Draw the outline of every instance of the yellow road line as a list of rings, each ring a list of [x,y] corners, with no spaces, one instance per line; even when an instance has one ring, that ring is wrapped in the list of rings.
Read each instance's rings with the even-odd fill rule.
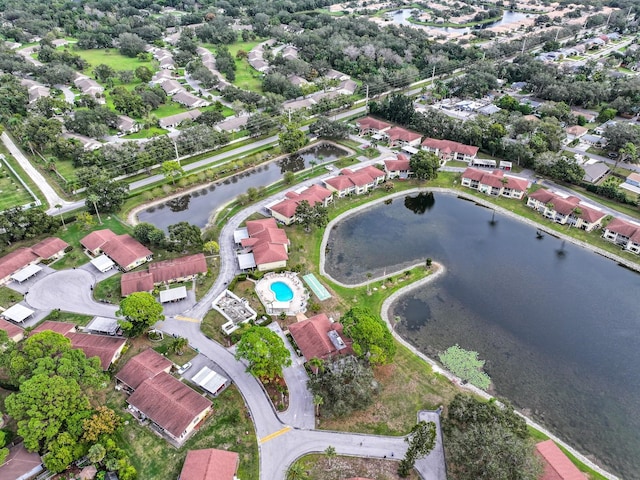
[[[200,320],[195,318],[188,317],[179,315],[176,315],[174,318],[177,320],[191,322],[196,323],[200,323]]]
[[[266,443],[266,442],[286,433],[292,429],[289,425],[285,427],[264,437],[259,440],[259,443],[262,444]]]

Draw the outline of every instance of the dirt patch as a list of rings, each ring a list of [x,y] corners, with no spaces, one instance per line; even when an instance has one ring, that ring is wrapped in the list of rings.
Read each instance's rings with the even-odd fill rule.
[[[262,381],[263,386],[267,392],[269,398],[277,411],[283,411],[287,410],[289,403],[288,388],[285,381],[281,376],[267,383]]]
[[[346,478],[355,478],[359,477],[380,480],[398,480],[401,478],[397,473],[398,461],[354,457],[338,456],[330,458],[325,455],[310,455],[302,458],[300,462],[308,474],[310,480],[342,480]],[[414,471],[407,478],[411,480],[416,480],[420,478]]]

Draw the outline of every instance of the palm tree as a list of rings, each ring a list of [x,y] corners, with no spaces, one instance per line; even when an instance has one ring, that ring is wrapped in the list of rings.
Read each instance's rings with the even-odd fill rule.
[[[188,339],[184,337],[176,337],[171,343],[169,348],[175,353],[180,356],[184,354],[184,350],[188,345]]]
[[[59,211],[62,209],[62,205],[60,204],[56,204],[55,207],[59,212],[63,228],[66,230],[66,226],[64,220],[64,219],[61,212]]]
[[[97,207],[97,203],[100,199],[98,195],[94,194],[91,194],[87,196],[87,198],[93,205],[100,225],[102,225],[102,223],[100,215]]]
[[[287,477],[286,475],[287,480],[304,480],[308,479],[308,475],[303,466],[298,462],[296,462],[290,466],[287,472]]]
[[[321,359],[317,357],[312,357],[308,362],[309,366],[313,369],[315,369],[316,375],[322,371],[324,371],[324,361]]]
[[[367,294],[369,295],[371,294],[370,283],[370,279],[372,278],[372,274],[371,272],[367,272],[366,276],[367,278]]]
[[[319,414],[319,407],[324,404],[324,400],[322,396],[316,394],[313,398],[313,402],[316,408],[316,415],[318,418]]]

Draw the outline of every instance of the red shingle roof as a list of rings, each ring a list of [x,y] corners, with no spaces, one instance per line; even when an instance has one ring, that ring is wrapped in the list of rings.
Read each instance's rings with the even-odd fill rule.
[[[271,217],[267,219],[248,221],[246,223],[247,231],[251,238],[241,240],[241,245],[246,248],[250,248],[254,256],[255,263],[259,266],[265,264],[288,260],[287,247],[289,241],[284,230],[278,228],[275,219]]]
[[[640,244],[640,226],[634,224],[617,218],[615,218],[606,226],[606,230],[622,235],[631,239],[635,243]]]
[[[104,371],[108,370],[112,362],[116,356],[122,349],[126,343],[126,339],[116,337],[101,335],[95,335],[80,333],[67,333],[66,335],[71,341],[72,347],[83,350],[87,358],[98,357]]]
[[[401,127],[395,126],[386,131],[386,134],[389,138],[390,142],[398,140],[409,142],[414,141],[421,138],[423,136],[420,134],[403,128]]]
[[[153,276],[153,283],[169,282],[179,278],[187,277],[199,274],[203,274],[207,272],[207,266],[206,259],[203,253],[199,253],[193,255],[157,262],[149,264],[148,269]]]
[[[281,244],[263,242],[255,245],[252,250],[256,265],[261,265],[288,260],[288,254],[284,246]]]
[[[304,320],[296,323],[289,326],[289,331],[304,356],[308,360],[315,358],[325,359],[333,355],[352,351],[342,335],[342,325],[330,322],[326,314],[319,314]],[[345,342],[345,348],[338,350],[329,338],[328,332],[332,330],[336,330]]]
[[[31,249],[22,247],[1,258],[0,259],[0,279],[4,279],[28,265],[36,261],[38,257]]]
[[[177,438],[181,437],[197,416],[207,409],[213,404],[207,399],[172,376],[165,372],[161,372],[152,378],[146,380],[132,393],[127,402],[141,412],[166,431]]]
[[[387,171],[406,171],[410,170],[410,160],[405,156],[401,154],[398,154],[396,159],[385,160],[385,167]]]
[[[519,191],[526,191],[528,187],[528,181],[523,178],[518,178],[509,176],[505,176],[502,170],[494,170],[493,172],[489,172],[472,168],[467,168],[462,175],[462,179],[467,178],[479,182],[479,184],[486,185],[497,188],[501,188],[503,187]],[[506,183],[503,184],[503,179],[506,179]]]
[[[563,215],[569,215],[573,213],[576,208],[580,208],[580,213],[576,216],[587,222],[592,223],[602,218],[606,215],[604,212],[594,209],[580,203],[580,198],[573,196],[563,197],[545,189],[540,189],[528,196],[546,205],[552,204],[555,211]],[[612,221],[607,228],[615,222]]]
[[[214,449],[206,449],[204,450],[192,450],[188,451],[180,476],[180,480],[233,480],[239,463],[239,457],[238,453],[224,450]]]
[[[101,246],[101,250],[120,266],[124,268],[137,261],[152,255],[152,252],[146,247],[129,235],[127,234],[116,236],[116,237],[108,241]]]
[[[339,191],[342,191],[353,186],[357,186],[361,187],[373,182],[386,175],[382,170],[370,165],[363,168],[353,171],[347,168],[343,169],[340,173],[340,175],[326,179],[324,182]]]
[[[251,220],[246,222],[246,227],[248,233],[251,237],[260,232],[266,229],[273,228],[278,228],[276,220],[272,218],[266,218],[268,219],[255,220]]]
[[[24,330],[18,326],[12,323],[0,318],[0,329],[6,332],[9,339],[15,339],[24,335]],[[13,340],[18,342],[19,340]]]
[[[356,121],[356,125],[362,130],[367,129],[383,130],[391,127],[391,124],[371,117],[365,117]]]
[[[140,271],[136,272],[132,272],[124,273],[121,278],[121,295],[124,297],[136,292],[149,292],[153,290],[154,286],[153,275],[147,271]]]
[[[81,245],[88,250],[93,251],[101,247],[108,241],[112,239],[116,238],[117,235],[109,229],[104,229],[102,230],[97,230],[88,234],[80,240]]]
[[[536,444],[536,453],[542,458],[544,465],[544,472],[540,480],[586,480],[587,477],[576,467],[552,440],[548,440]]]
[[[476,155],[479,149],[478,147],[467,145],[452,141],[448,140],[442,140],[430,138],[425,138],[420,145],[435,149],[437,149],[445,153],[449,153],[454,152],[472,156]]]
[[[305,189],[299,193],[292,191],[285,193],[286,198],[270,207],[271,210],[278,213],[286,218],[291,218],[295,215],[295,211],[299,203],[306,200],[311,206],[318,204],[324,204],[325,200],[332,196],[332,192],[321,186],[316,184]]]
[[[172,362],[153,350],[150,348],[131,358],[116,375],[116,379],[133,389],[135,389],[146,380],[155,376],[164,371],[168,371],[172,367]]]
[[[50,237],[45,239],[33,246],[31,248],[34,253],[40,257],[44,259],[48,259],[52,257],[63,250],[70,245],[57,237]]]
[[[70,332],[75,332],[76,325],[72,323],[66,322],[48,321],[44,321],[31,332],[34,334],[39,333],[45,331],[52,331],[60,334],[65,335]]]

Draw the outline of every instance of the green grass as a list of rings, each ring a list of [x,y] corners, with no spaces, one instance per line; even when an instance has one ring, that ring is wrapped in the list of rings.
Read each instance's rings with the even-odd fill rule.
[[[198,354],[195,350],[190,347],[186,347],[182,355],[178,355],[171,350],[171,345],[174,339],[171,336],[165,335],[164,339],[156,346],[153,347],[154,350],[159,353],[171,360],[174,364],[179,365],[183,365],[188,362],[192,360]]]
[[[235,59],[236,65],[236,72],[235,70],[236,77],[233,84],[239,88],[249,90],[258,93],[262,93],[262,74],[249,65],[248,61],[245,59]]]
[[[103,301],[108,301],[112,303],[117,303],[122,299],[121,294],[120,281],[123,273],[119,273],[97,283],[94,288],[93,293],[94,300]]]
[[[149,428],[141,426],[129,413],[122,414],[128,422],[117,440],[118,446],[126,451],[138,472],[138,480],[164,480],[178,477],[188,450],[210,448],[224,449],[238,452],[240,456],[240,463],[237,476],[243,480],[259,480],[259,465],[257,441],[251,421],[246,414],[246,407],[240,394],[235,386],[231,386],[213,401],[213,412],[198,432],[179,449],[173,447],[167,442],[153,433]],[[123,394],[112,389],[109,393],[108,403],[110,407],[119,412],[123,412],[126,408]]]
[[[90,66],[88,70],[92,72],[93,68],[98,65],[104,64],[112,68],[116,71],[125,70],[134,70],[140,66],[145,66],[152,71],[156,71],[152,61],[143,61],[136,58],[131,58],[120,54],[117,49],[110,49],[83,50],[75,49],[72,51],[88,62]]]
[[[168,130],[158,127],[153,126],[147,129],[142,129],[137,132],[131,134],[125,135],[121,138],[128,139],[140,139],[151,138],[168,133]]]
[[[0,286],[0,306],[6,309],[21,301],[24,297],[23,295],[9,288],[4,286]]]
[[[73,250],[65,254],[65,256],[51,265],[52,268],[59,270],[66,269],[79,266],[89,262],[90,258],[83,252],[83,248],[80,244],[80,240],[94,230],[107,229],[111,229],[115,234],[131,233],[130,227],[121,222],[118,218],[113,215],[101,215],[103,224],[99,226],[98,222],[91,230],[83,230],[77,222],[67,225],[67,230],[61,229],[57,232],[58,236],[72,246]]]
[[[0,169],[0,211],[2,211],[16,206],[20,206],[34,202],[34,200],[15,175],[9,169],[3,161]]]
[[[1,167],[0,172],[4,175],[0,181],[1,186],[5,180],[9,182],[9,188],[6,193],[8,197],[14,197],[17,201],[18,190],[17,186],[19,185],[21,192],[20,197],[26,200],[22,203],[18,203],[14,205],[9,205],[10,202],[4,198],[5,194],[4,188],[0,186],[1,193],[0,194],[0,211],[15,205],[21,205],[29,203],[33,201],[33,199],[6,166],[4,162],[0,162]],[[0,141],[0,151],[5,157],[5,161],[15,170],[18,175],[26,184],[42,203],[43,205],[47,205],[46,199],[35,183],[24,171],[20,165]],[[10,179],[17,183],[11,186]]]
[[[188,109],[180,104],[169,99],[167,102],[152,112],[158,118],[162,118],[188,111]]]
[[[86,326],[94,317],[94,316],[68,312],[58,311],[54,310],[41,321],[46,321],[48,320],[53,321],[66,322],[73,323],[79,326]]]

